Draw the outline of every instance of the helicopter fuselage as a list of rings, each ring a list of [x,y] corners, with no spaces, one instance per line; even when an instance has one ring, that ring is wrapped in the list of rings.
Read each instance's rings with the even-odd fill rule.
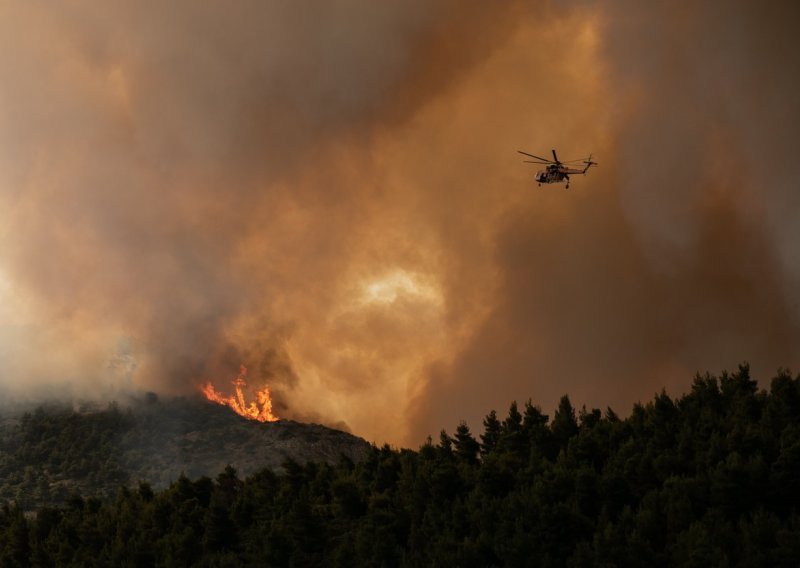
[[[535,174],[534,178],[535,182],[548,184],[551,183],[557,183],[561,182],[566,181],[566,175],[556,170],[543,170],[545,171],[540,171]]]
[[[569,174],[581,174],[585,173],[585,170],[554,166],[550,166],[545,170],[536,172],[534,179],[537,183],[543,184],[569,182]]]

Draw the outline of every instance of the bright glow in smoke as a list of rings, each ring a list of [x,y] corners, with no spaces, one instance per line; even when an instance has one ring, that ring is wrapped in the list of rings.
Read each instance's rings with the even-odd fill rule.
[[[381,278],[368,282],[363,289],[362,301],[367,304],[390,304],[399,299],[409,298],[418,301],[423,301],[436,305],[441,305],[442,301],[441,292],[434,287],[421,281],[403,270],[397,270]]]

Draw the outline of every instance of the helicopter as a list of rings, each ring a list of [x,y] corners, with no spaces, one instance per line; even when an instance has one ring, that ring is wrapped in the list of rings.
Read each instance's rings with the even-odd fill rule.
[[[555,150],[553,148],[552,152],[554,160],[550,160],[519,150],[518,153],[535,159],[538,161],[525,160],[526,163],[534,163],[547,165],[546,170],[537,172],[534,177],[540,187],[542,183],[548,184],[551,183],[560,183],[566,181],[566,189],[569,189],[570,174],[585,174],[590,167],[598,165],[597,162],[593,162],[591,154],[587,159],[572,160],[565,162],[559,161]],[[585,164],[585,168],[581,169],[570,167],[569,164],[576,164],[581,162]]]

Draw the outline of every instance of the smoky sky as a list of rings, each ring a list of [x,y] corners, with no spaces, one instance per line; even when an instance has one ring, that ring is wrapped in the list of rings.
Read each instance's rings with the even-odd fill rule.
[[[349,2],[137,2],[3,2],[0,13],[0,379],[9,396],[39,388],[85,393],[132,388],[187,395],[208,379],[224,390],[243,363],[254,386],[270,384],[280,416],[343,425],[371,440],[413,445],[464,418],[476,430],[487,411],[530,398],[548,412],[565,392],[577,403],[621,411],[661,390],[685,392],[695,372],[718,371],[748,360],[764,386],[777,367],[797,367],[800,332],[800,198],[796,168],[800,68],[793,3],[630,3]],[[553,147],[562,159],[594,155],[600,166],[565,186],[537,187],[516,149],[546,156]]]

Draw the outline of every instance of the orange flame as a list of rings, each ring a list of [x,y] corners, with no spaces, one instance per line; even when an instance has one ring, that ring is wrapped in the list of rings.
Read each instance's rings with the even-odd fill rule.
[[[263,422],[273,422],[279,419],[272,411],[272,402],[268,385],[256,392],[256,402],[246,403],[243,389],[246,385],[245,378],[248,370],[244,365],[240,365],[240,373],[232,382],[236,394],[227,397],[216,390],[210,381],[199,388],[208,400],[227,406],[243,417]]]

